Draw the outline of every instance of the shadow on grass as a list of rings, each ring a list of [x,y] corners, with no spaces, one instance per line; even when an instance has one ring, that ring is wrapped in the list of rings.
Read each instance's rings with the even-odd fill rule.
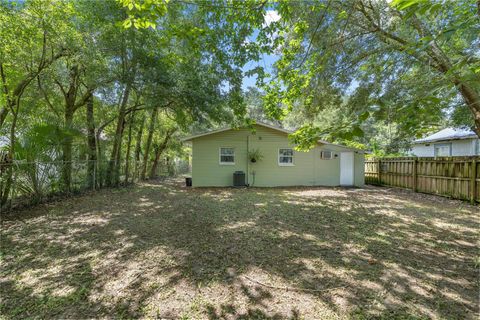
[[[16,219],[21,213],[4,222],[2,230],[2,314],[10,318],[30,316],[47,317],[131,317],[269,319],[334,317],[381,317],[474,318],[478,311],[478,272],[474,260],[478,250],[478,208],[434,197],[420,197],[412,193],[377,188],[359,189],[306,188],[268,189],[186,189],[172,181],[162,184],[151,183],[134,188],[108,192],[38,208],[23,222]]]

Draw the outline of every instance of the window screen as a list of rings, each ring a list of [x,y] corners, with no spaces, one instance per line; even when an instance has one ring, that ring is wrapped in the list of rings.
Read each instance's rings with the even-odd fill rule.
[[[278,161],[279,165],[293,165],[293,149],[287,148],[281,148],[283,149],[279,149],[279,155]]]
[[[235,162],[235,155],[234,148],[227,147],[223,147],[221,148],[220,149],[220,163],[223,164],[234,164]]]

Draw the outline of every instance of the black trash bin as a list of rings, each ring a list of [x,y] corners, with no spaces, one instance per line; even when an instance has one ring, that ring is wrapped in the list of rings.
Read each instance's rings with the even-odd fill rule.
[[[236,187],[244,187],[245,185],[245,173],[242,171],[235,171],[233,174],[233,185]]]
[[[186,176],[185,181],[187,187],[191,187],[192,185],[192,179],[191,177],[187,177]]]

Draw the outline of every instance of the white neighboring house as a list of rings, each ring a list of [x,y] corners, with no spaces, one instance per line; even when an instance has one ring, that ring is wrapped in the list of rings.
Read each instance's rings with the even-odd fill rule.
[[[418,157],[434,157],[457,156],[467,156],[480,155],[480,141],[476,133],[469,129],[459,128],[447,128],[424,138],[415,140],[412,144],[411,152]]]

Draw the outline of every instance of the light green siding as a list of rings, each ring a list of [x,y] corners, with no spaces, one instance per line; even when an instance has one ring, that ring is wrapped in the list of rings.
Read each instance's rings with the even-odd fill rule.
[[[320,151],[325,149],[337,153],[349,150],[338,146],[328,145],[318,146],[308,152],[294,151],[293,166],[281,166],[278,162],[278,153],[280,148],[290,148],[294,147],[289,141],[286,133],[265,127],[257,125],[254,133],[249,129],[230,130],[194,138],[192,142],[192,182],[194,187],[203,186],[231,186],[233,182],[233,173],[238,170],[246,172],[246,182],[251,185],[260,187],[281,186],[310,185],[335,186],[339,185],[340,167],[339,156],[331,160],[320,160]],[[235,165],[221,165],[219,159],[219,151],[220,147],[231,147],[235,149]],[[355,184],[363,185],[363,154],[357,154],[355,158]],[[247,157],[247,145],[249,150],[259,149],[264,159],[252,164]],[[361,177],[357,172],[357,168],[362,170]]]

